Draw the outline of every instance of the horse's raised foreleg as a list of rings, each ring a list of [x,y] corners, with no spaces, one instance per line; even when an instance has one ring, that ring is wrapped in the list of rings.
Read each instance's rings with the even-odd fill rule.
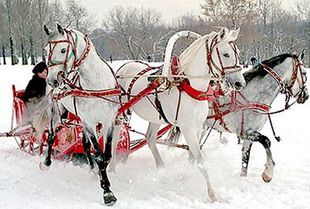
[[[155,160],[156,166],[157,168],[164,167],[164,163],[159,153],[158,149],[156,145],[157,135],[157,133],[160,127],[160,125],[156,124],[150,122],[146,133],[146,140],[147,138],[148,145],[152,153]]]
[[[253,142],[258,142],[262,144],[266,151],[267,159],[265,166],[265,169],[262,175],[263,180],[266,182],[270,182],[273,176],[274,162],[272,156],[271,150],[270,149],[271,143],[269,139],[265,136],[261,134],[257,131],[248,130],[246,134],[246,138],[243,142],[242,153],[242,167],[241,176],[246,176],[247,174],[248,165],[250,156],[251,149]]]
[[[205,179],[207,183],[207,189],[209,197],[211,200],[213,202],[217,200],[215,193],[211,185],[208,174],[206,165],[205,164],[203,158],[201,154],[199,143],[199,137],[198,131],[194,131],[193,129],[185,128],[187,129],[182,129],[182,127],[180,127],[183,134],[188,145],[196,160],[198,167],[199,170]]]
[[[261,134],[260,135],[258,142],[262,144],[265,149],[266,152],[267,160],[265,165],[265,169],[262,175],[263,180],[267,183],[271,181],[273,177],[274,166],[275,164],[273,160],[272,153],[270,147],[271,147],[271,143],[268,137],[265,136]]]
[[[97,164],[99,169],[100,181],[101,188],[103,189],[103,194],[104,204],[110,206],[114,205],[117,200],[114,195],[110,189],[110,182],[107,175],[107,167],[111,159],[112,134],[111,130],[105,140],[105,149],[104,154],[102,151],[99,144],[96,139],[95,135],[90,129],[85,126],[84,125],[87,135],[88,135],[91,142],[95,151],[94,155],[95,157],[95,161]]]

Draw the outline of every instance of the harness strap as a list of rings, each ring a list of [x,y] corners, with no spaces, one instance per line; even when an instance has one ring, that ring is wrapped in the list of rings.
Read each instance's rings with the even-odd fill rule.
[[[250,102],[245,98],[245,96],[241,94],[241,92],[232,91],[230,95],[230,103],[226,104],[220,104],[218,99],[215,99],[212,103],[211,109],[212,108],[214,112],[214,114],[207,117],[207,119],[212,119],[221,121],[220,122],[220,124],[226,131],[231,132],[228,128],[227,124],[224,119],[224,116],[237,111],[242,111],[240,131],[240,135],[242,136],[244,131],[244,110],[260,111],[260,112],[264,113],[268,113],[271,107],[268,105],[260,103]],[[243,103],[239,100],[237,100],[237,94],[246,102],[244,103]],[[225,106],[229,106],[227,110],[222,110]]]
[[[113,88],[115,89],[99,90],[100,91],[91,90],[73,89],[63,91],[60,93],[54,94],[53,97],[54,100],[59,100],[65,97],[70,95],[74,97],[92,97],[103,98],[107,96],[117,96],[121,94],[121,89],[117,88]]]
[[[217,92],[214,91],[211,86],[209,86],[207,91],[204,92],[196,89],[194,88],[190,85],[190,81],[186,78],[180,79],[182,78],[175,78],[175,83],[178,83],[177,87],[179,90],[180,91],[185,91],[188,95],[194,99],[201,101],[213,101]],[[175,56],[172,58],[171,69],[173,75],[178,75],[179,73],[179,58],[176,56]]]
[[[205,101],[205,100],[209,101],[209,102],[214,100],[215,98],[215,93],[211,86],[209,84],[208,90],[205,92],[200,91],[195,89],[191,86],[189,81],[188,79],[184,79],[180,84],[180,85],[177,86],[180,91],[184,91],[190,96],[194,99],[201,101]]]
[[[155,102],[156,108],[158,112],[163,119],[166,123],[171,124],[168,120],[163,110],[160,100],[159,101],[158,96],[156,92],[155,98]]]
[[[278,142],[282,139],[280,137],[276,135],[273,125],[271,118],[271,116],[272,115],[268,114],[268,117],[272,131],[275,138]]]
[[[283,93],[284,93],[285,89],[285,86],[283,82],[281,77],[279,76],[277,72],[267,65],[266,65],[262,63],[260,65],[262,66],[264,70],[268,72],[276,81],[280,86],[280,92]]]
[[[153,69],[152,67],[148,66],[148,67],[141,71],[137,74],[137,77],[134,77],[131,81],[129,85],[127,91],[128,99],[129,101],[130,97],[133,86],[135,83],[139,78],[139,76],[146,74],[148,72]]]
[[[181,94],[182,96],[181,91],[179,91],[179,95],[178,100],[177,108],[175,116],[175,124],[178,119],[179,112],[180,108],[181,96]]]

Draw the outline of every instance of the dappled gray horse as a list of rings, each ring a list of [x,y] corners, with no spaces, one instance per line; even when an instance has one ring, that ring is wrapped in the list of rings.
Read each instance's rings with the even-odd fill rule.
[[[272,158],[272,154],[270,148],[270,140],[259,132],[261,130],[268,119],[268,111],[278,94],[281,93],[286,95],[286,107],[291,97],[294,97],[298,103],[304,103],[308,98],[308,92],[306,86],[306,72],[301,60],[296,54],[282,54],[267,60],[263,61],[244,74],[247,85],[238,93],[233,97],[229,96],[219,97],[217,107],[221,108],[216,112],[214,104],[205,125],[211,127],[221,132],[228,132],[237,134],[238,138],[243,140],[242,155],[242,168],[241,175],[246,177],[252,143],[256,141],[260,142],[264,147],[266,151],[267,157],[266,167],[262,175],[264,181],[268,182],[272,179],[273,175],[274,162]],[[220,114],[218,118],[213,116]],[[223,114],[227,110],[228,114]]]

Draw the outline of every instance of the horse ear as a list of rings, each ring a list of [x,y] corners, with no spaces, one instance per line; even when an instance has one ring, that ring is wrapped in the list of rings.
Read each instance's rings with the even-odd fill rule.
[[[49,37],[50,33],[50,32],[47,26],[45,25],[43,27],[45,32]]]
[[[64,30],[60,24],[56,23],[58,32],[63,35],[64,35]]]
[[[231,34],[232,41],[235,41],[237,38],[240,31],[240,27],[238,27],[238,28],[232,31]]]
[[[227,35],[228,31],[228,29],[226,28],[222,28],[219,33],[219,37],[221,40]]]

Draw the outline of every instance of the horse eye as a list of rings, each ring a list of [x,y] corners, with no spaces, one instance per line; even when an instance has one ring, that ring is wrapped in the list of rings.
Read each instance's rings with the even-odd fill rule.
[[[63,47],[61,50],[61,53],[65,53],[66,51],[65,47],[64,49]]]
[[[228,53],[224,53],[223,56],[227,58],[229,58],[230,57]]]

